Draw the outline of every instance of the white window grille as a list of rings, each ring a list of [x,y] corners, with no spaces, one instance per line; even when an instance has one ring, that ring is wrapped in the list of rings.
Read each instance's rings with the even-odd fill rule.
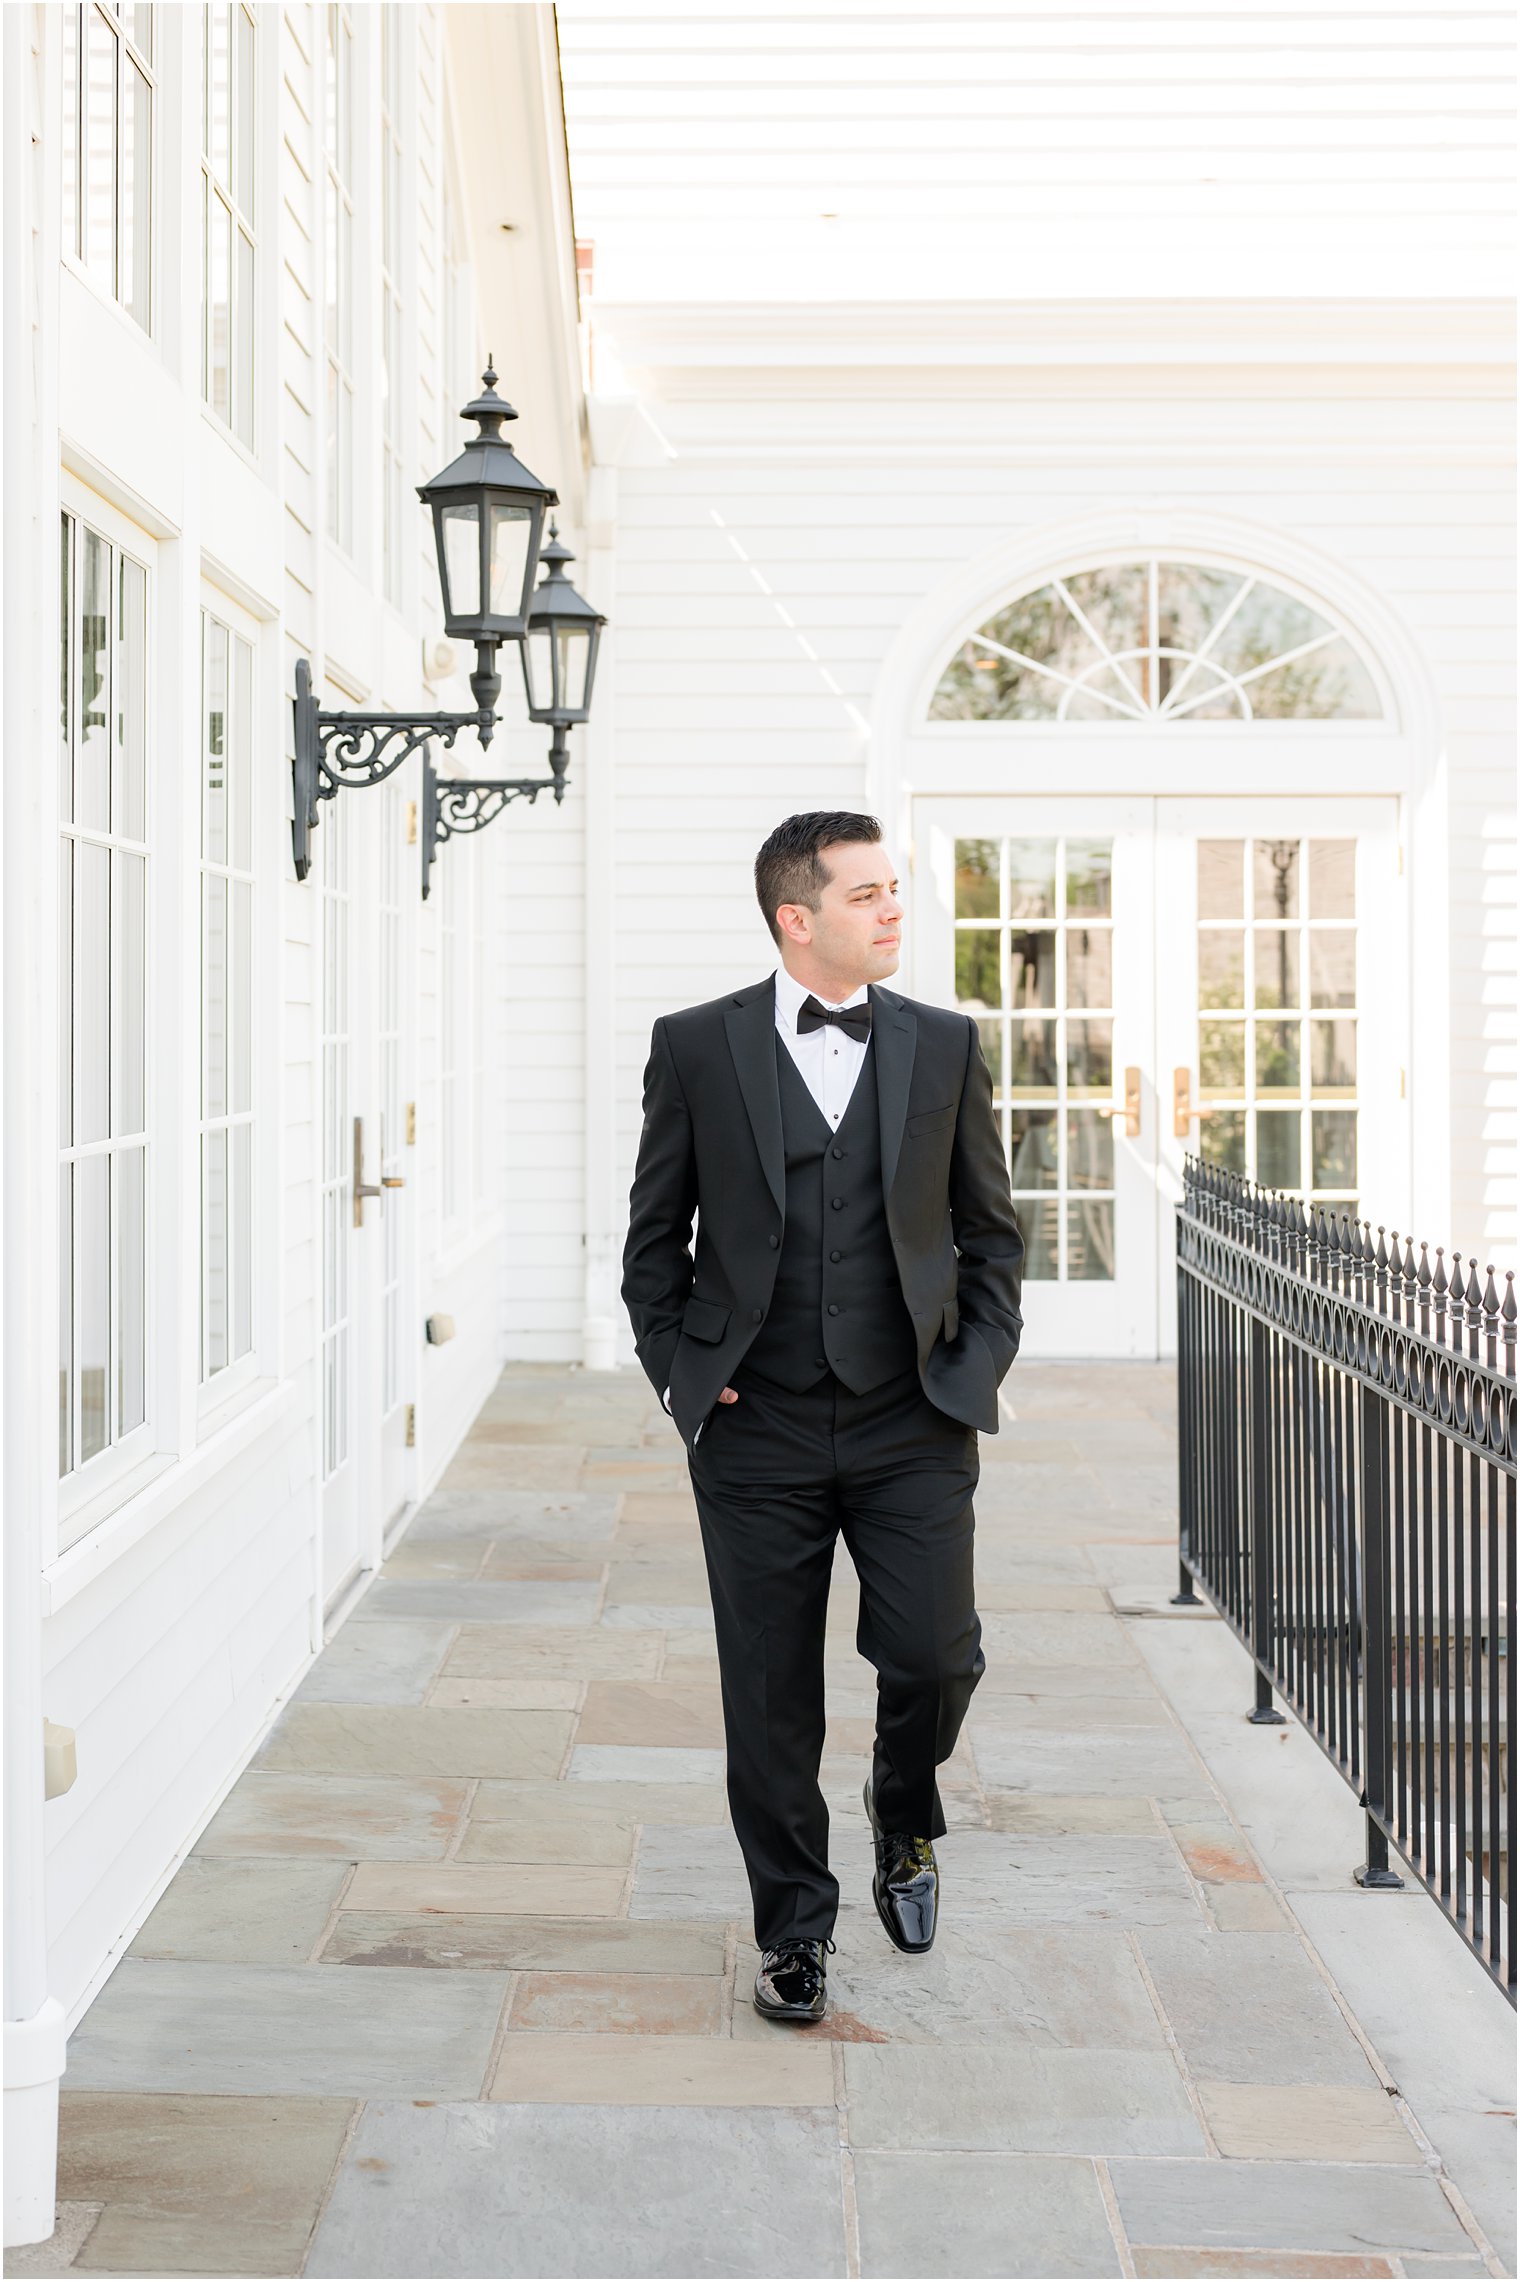
[[[1373,672],[1344,629],[1307,601],[1246,570],[1159,557],[1098,565],[1049,578],[1006,604],[959,647],[941,674],[929,708],[932,721],[1188,723],[1379,720],[1385,711]]]
[[[75,1478],[111,1450],[146,1441],[149,1246],[147,968],[148,799],[147,768],[147,574],[142,564],[70,514],[61,529],[61,716],[59,1474]]]
[[[347,551],[353,546],[354,292],[353,116],[354,42],[352,15],[349,7],[333,3],[327,7],[324,84],[326,188],[325,211],[326,512],[328,536]]]
[[[95,0],[90,4],[63,7],[63,197],[62,240],[65,251],[146,331],[152,331],[156,7]]]
[[[202,1062],[200,1146],[201,1200],[201,1379],[210,1380],[248,1355],[253,1349],[254,1204],[253,997],[253,843],[252,646],[209,612],[202,613],[201,944]]]
[[[206,12],[202,101],[203,301],[202,388],[205,401],[245,445],[253,446],[256,237],[254,231],[257,34],[254,8],[228,0],[213,0]]]

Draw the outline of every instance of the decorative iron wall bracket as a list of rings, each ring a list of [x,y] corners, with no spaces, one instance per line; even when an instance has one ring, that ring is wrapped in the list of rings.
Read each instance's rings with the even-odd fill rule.
[[[297,660],[294,729],[292,842],[296,878],[304,880],[310,871],[312,831],[318,821],[318,803],[335,798],[340,790],[369,788],[383,783],[417,750],[435,741],[451,748],[461,730],[474,728],[487,744],[495,727],[496,713],[488,705],[471,712],[404,715],[391,712],[322,711],[312,691],[309,661]]]
[[[552,775],[543,779],[468,779],[440,777],[430,760],[424,757],[420,833],[423,899],[430,895],[431,868],[438,848],[450,837],[474,835],[485,829],[515,800],[522,799],[533,805],[541,792],[551,792],[557,805],[564,799],[568,753],[563,729],[556,728],[550,759]]]

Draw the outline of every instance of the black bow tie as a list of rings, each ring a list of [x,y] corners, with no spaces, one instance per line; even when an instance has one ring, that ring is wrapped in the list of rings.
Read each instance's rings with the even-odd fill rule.
[[[797,1028],[800,1035],[806,1035],[827,1024],[836,1025],[849,1033],[857,1042],[864,1044],[868,1041],[871,1029],[871,1008],[868,1000],[849,1007],[834,1009],[824,1007],[815,997],[810,995],[799,1010]]]

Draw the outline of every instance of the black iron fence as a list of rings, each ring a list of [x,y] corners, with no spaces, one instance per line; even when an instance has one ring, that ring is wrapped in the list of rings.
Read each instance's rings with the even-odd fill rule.
[[[1189,1159],[1178,1217],[1181,1600],[1195,1599],[1195,1581],[1253,1653],[1257,1668],[1256,1720],[1276,1722],[1275,1688],[1356,1790],[1367,1814],[1367,1862],[1356,1874],[1366,1884],[1402,1884],[1388,1857],[1390,1841],[1514,2002],[1516,1909],[1509,1854],[1516,1799],[1512,1736],[1517,1702],[1510,1622],[1516,1594],[1516,1299],[1512,1274],[1501,1298],[1493,1276],[1353,1220],[1261,1189],[1233,1174]]]

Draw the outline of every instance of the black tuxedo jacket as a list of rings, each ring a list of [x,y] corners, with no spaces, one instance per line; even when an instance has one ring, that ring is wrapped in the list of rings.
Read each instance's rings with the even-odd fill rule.
[[[688,1447],[750,1345],[771,1299],[784,1220],[785,1168],[776,1057],[774,980],[657,1020],[644,1082],[644,1120],[632,1192],[622,1291],[634,1328],[638,1357],[657,1391],[669,1389],[670,1409]],[[920,1383],[940,1411],[987,1433],[998,1429],[997,1388],[1018,1350],[1023,1243],[1015,1216],[987,1070],[974,1022],[966,1015],[915,1002],[879,985],[871,988],[885,1210],[903,1296],[916,1328]]]

